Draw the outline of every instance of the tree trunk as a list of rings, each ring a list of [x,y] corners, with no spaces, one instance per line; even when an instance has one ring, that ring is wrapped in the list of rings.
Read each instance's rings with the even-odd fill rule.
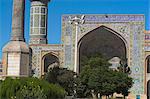
[[[111,94],[111,99],[113,99],[113,94]]]
[[[91,90],[91,92],[93,99],[98,99],[97,95],[94,93],[94,90]]]
[[[108,96],[106,94],[106,99],[108,99]]]
[[[125,99],[126,96],[124,95],[123,94],[124,98]]]

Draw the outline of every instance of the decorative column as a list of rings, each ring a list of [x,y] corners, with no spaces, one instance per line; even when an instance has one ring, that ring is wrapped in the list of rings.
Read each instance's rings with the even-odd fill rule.
[[[14,41],[24,41],[24,13],[25,9],[24,11],[25,4],[25,1],[24,0],[20,0],[16,1],[18,0],[13,0],[13,10],[12,25],[12,29],[11,40]]]
[[[74,56],[74,72],[78,72],[77,67],[78,54],[77,56],[78,52],[78,33],[79,25],[84,23],[84,15],[80,16],[76,16],[72,18],[70,15],[70,18],[69,23],[74,24],[76,27],[75,40],[75,48],[74,48],[75,50],[74,53],[75,51]]]
[[[31,0],[30,16],[30,44],[47,44],[47,21],[48,7],[47,9],[48,3],[51,0]]]
[[[3,48],[3,61],[2,59],[3,67],[3,75],[4,77],[9,76],[15,77],[28,76],[29,72],[29,50],[28,46],[25,42],[24,35],[24,18],[25,4],[25,0],[13,0],[13,11],[12,24],[12,28],[11,39]]]

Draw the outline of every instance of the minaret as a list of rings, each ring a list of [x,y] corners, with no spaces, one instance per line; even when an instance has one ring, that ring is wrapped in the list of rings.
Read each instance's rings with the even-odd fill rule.
[[[25,0],[13,0],[13,11],[12,24],[12,28],[11,39],[3,48],[3,61],[2,59],[3,65],[3,74],[4,78],[6,76],[19,77],[24,76],[28,76],[29,62],[29,48],[27,44],[25,43],[24,34],[24,18],[25,4]]]
[[[30,44],[47,44],[47,16],[48,10],[47,6],[48,8],[48,2],[51,0],[31,0],[31,4],[30,15]]]

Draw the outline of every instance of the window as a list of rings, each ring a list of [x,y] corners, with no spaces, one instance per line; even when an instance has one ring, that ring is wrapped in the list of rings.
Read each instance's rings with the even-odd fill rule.
[[[45,27],[45,15],[41,15],[41,27]]]
[[[0,72],[3,72],[3,69],[1,61],[0,64]]]
[[[45,14],[45,8],[41,8],[41,13]]]
[[[34,27],[39,27],[39,15],[34,15]]]
[[[33,27],[33,15],[31,15],[31,19],[30,22],[31,20],[30,24],[31,22],[30,26]]]
[[[41,28],[40,31],[41,34],[47,34],[45,32],[45,28]]]
[[[33,9],[35,8],[31,8],[31,15],[33,13]]]
[[[34,28],[34,30],[33,34],[39,34],[39,28]]]
[[[30,34],[33,34],[33,28],[30,28]]]
[[[34,13],[39,13],[39,7],[36,7],[34,11],[36,12]]]

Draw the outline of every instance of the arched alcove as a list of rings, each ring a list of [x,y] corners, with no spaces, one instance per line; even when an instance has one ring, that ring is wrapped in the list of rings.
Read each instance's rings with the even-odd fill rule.
[[[49,54],[44,55],[42,59],[42,75],[46,73],[47,72],[49,71],[47,70],[55,66],[59,66],[59,61],[58,57],[52,54],[53,53],[47,53]]]
[[[86,56],[90,56],[97,53],[101,53],[105,58],[109,60],[110,59],[114,57],[117,57],[121,59],[126,59],[126,42],[124,38],[118,33],[109,28],[108,28],[104,26],[101,26],[89,32],[81,38],[78,44],[79,58],[78,56],[79,66],[78,70],[79,72],[81,68],[80,64],[81,66],[80,62],[81,63],[83,57]]]

